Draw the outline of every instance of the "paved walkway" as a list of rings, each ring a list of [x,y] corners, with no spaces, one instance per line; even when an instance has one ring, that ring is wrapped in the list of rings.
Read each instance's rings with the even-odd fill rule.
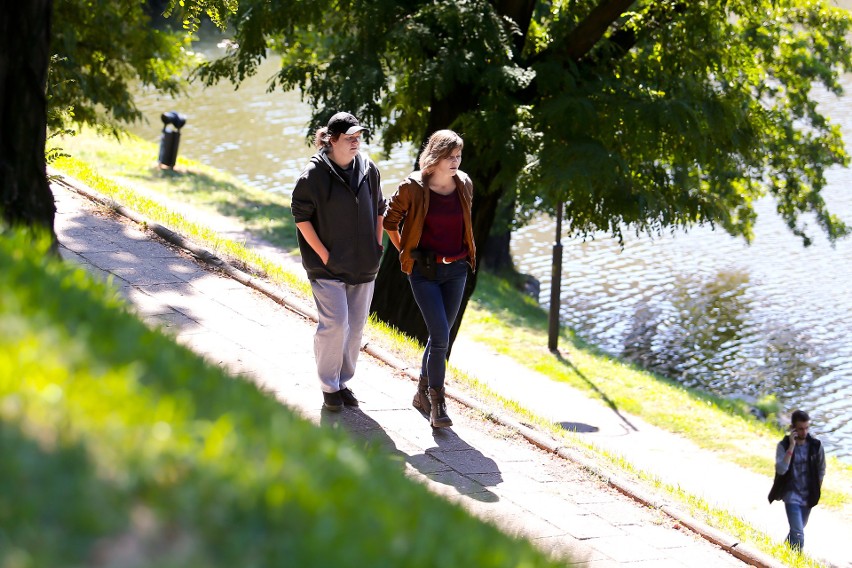
[[[521,436],[525,428],[505,420],[503,425],[484,418],[481,410],[449,401],[454,428],[433,432],[424,418],[409,405],[413,391],[412,370],[368,344],[367,352],[381,355],[379,359],[363,353],[353,387],[362,401],[360,410],[347,409],[337,416],[319,412],[321,400],[312,353],[313,307],[278,289],[280,299],[300,308],[290,310],[260,292],[201,264],[185,251],[167,245],[136,224],[108,212],[60,185],[53,185],[58,207],[56,229],[64,256],[113,281],[145,320],[162,327],[201,355],[273,391],[285,404],[320,424],[342,428],[403,458],[407,474],[513,535],[522,535],[553,554],[571,558],[579,566],[726,566],[743,565],[726,548],[755,564],[773,566],[773,561],[694,521],[671,506],[647,507],[613,489],[613,485],[631,490],[627,484],[608,483],[576,462],[566,459],[560,448],[540,449]],[[704,488],[719,487],[725,504],[744,505],[744,512],[762,507],[771,535],[787,532],[782,508],[765,504],[768,480],[714,461],[679,438],[660,431],[598,403],[473,344],[456,344],[452,364],[469,370],[501,394],[552,420],[585,425],[595,443],[622,454],[642,469],[658,474],[660,466],[685,488],[718,502]],[[816,509],[807,532],[809,552],[830,559],[835,566],[849,567],[848,524],[838,524],[836,530],[823,527],[828,515]],[[834,545],[821,543],[821,531]],[[464,392],[454,392],[460,400],[468,400]]]

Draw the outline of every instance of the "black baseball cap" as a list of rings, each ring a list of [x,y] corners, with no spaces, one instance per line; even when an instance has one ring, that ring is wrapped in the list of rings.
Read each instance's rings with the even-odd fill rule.
[[[360,125],[359,121],[351,114],[346,112],[338,112],[331,117],[327,125],[327,128],[330,135],[336,135],[343,134],[350,135],[362,131],[368,131],[369,129]]]

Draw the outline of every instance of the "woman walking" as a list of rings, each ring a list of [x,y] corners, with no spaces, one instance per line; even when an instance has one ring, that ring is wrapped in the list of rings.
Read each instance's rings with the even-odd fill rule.
[[[408,276],[413,294],[426,324],[429,337],[424,351],[419,382],[413,402],[415,407],[428,414],[432,428],[452,427],[452,421],[447,414],[444,383],[450,332],[460,308],[469,268],[475,269],[476,254],[471,218],[473,186],[469,177],[459,169],[464,141],[452,130],[441,130],[431,134],[419,159],[420,171],[413,172],[402,182],[390,200],[383,225],[399,254],[401,268]]]

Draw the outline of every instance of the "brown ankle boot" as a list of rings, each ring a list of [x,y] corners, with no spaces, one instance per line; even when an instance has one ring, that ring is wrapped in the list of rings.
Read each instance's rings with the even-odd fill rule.
[[[431,406],[428,389],[428,379],[421,375],[418,382],[417,390],[414,396],[413,402],[413,406],[426,414],[431,414]]]
[[[438,390],[429,387],[429,396],[431,404],[430,423],[433,428],[449,427],[453,425],[452,421],[447,414],[445,399],[445,387]]]

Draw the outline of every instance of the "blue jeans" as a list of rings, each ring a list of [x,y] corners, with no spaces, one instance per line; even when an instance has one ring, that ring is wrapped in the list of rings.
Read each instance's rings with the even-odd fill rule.
[[[375,281],[356,285],[348,285],[341,281],[328,279],[317,279],[310,281],[317,309],[318,323],[314,339],[314,347],[318,374],[322,391],[332,393],[345,388],[346,384],[354,375],[364,329],[369,313]]]
[[[428,377],[428,383],[431,388],[438,389],[443,388],[446,371],[446,363],[451,329],[458,314],[462,299],[468,272],[468,263],[462,260],[447,264],[438,264],[436,268],[436,278],[432,280],[427,279],[420,273],[416,264],[408,277],[414,297],[424,319],[429,335],[423,357],[421,371],[422,376]]]
[[[804,528],[807,524],[811,508],[805,505],[801,505],[789,503],[785,503],[785,509],[787,516],[790,529],[788,534],[786,540],[790,547],[795,549],[802,550],[804,543]]]

